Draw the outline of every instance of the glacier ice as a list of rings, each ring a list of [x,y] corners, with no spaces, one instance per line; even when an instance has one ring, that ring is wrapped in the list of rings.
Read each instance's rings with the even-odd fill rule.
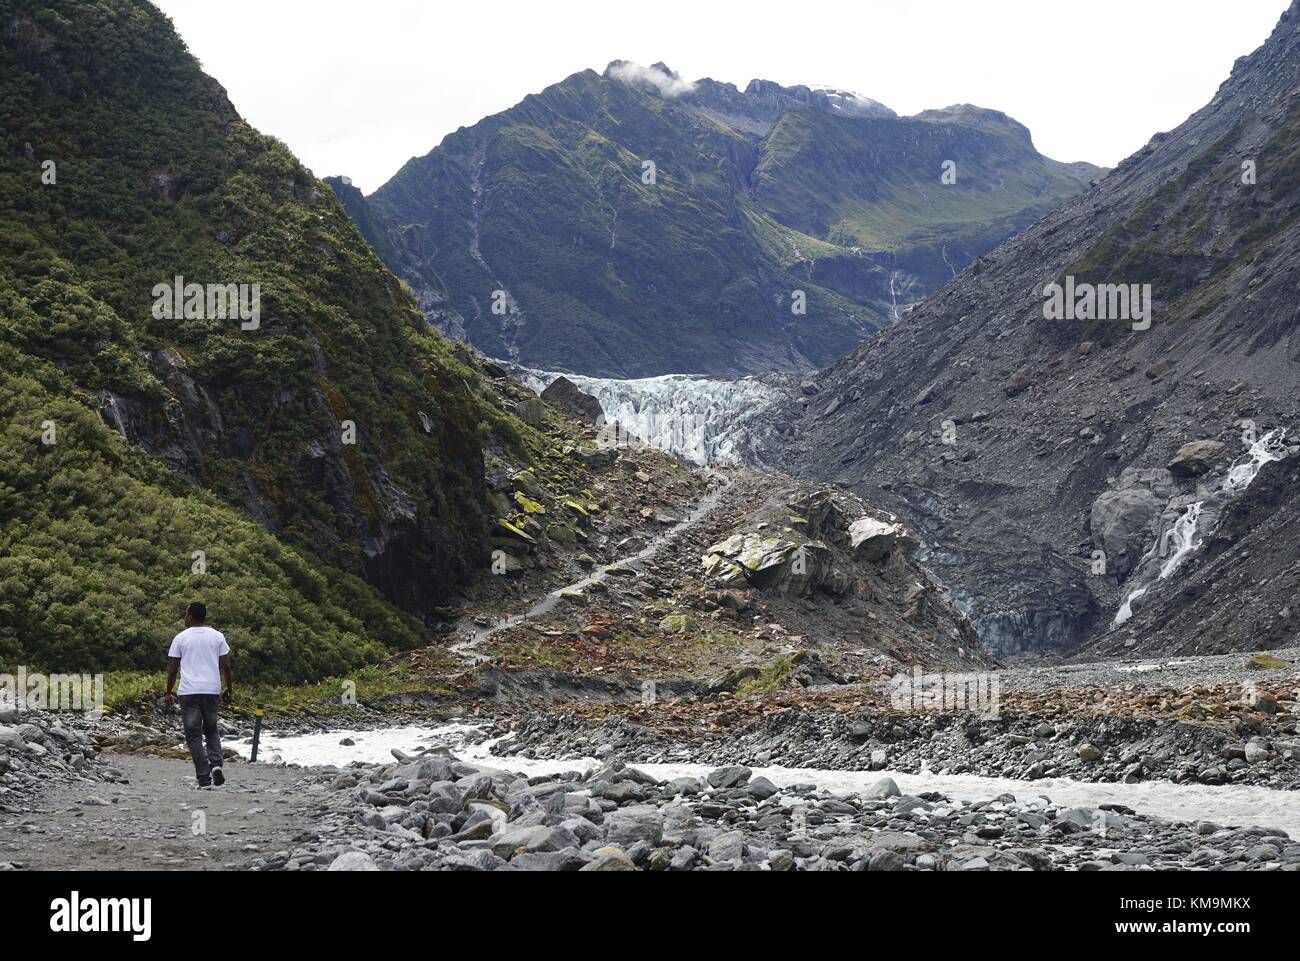
[[[740,442],[748,424],[782,393],[778,388],[758,378],[721,379],[697,375],[674,374],[642,379],[611,379],[543,371],[508,365],[518,380],[539,393],[562,375],[599,401],[608,423],[617,422],[620,431],[626,430],[656,448],[702,466],[726,466],[741,463]]]

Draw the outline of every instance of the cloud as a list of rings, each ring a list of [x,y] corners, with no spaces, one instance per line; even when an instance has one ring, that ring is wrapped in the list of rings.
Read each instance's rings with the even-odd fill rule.
[[[611,65],[609,72],[613,79],[635,86],[651,85],[665,98],[672,98],[695,92],[696,84],[682,79],[679,75],[659,65],[649,67],[626,61],[621,61]]]

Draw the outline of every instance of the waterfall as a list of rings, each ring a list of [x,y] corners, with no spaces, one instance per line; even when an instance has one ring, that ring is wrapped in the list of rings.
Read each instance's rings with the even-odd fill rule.
[[[1156,578],[1128,594],[1117,612],[1113,625],[1120,626],[1132,618],[1132,604],[1147,594],[1156,581],[1164,580],[1172,576],[1186,558],[1200,547],[1209,532],[1199,530],[1205,499],[1192,503],[1141,560],[1139,568],[1158,557],[1164,558]],[[1287,432],[1285,428],[1276,428],[1253,442],[1245,456],[1230,468],[1217,491],[1229,502],[1241,496],[1257,476],[1265,464],[1284,459],[1284,442]]]
[[[1162,539],[1161,550],[1162,555],[1167,555],[1167,559],[1161,567],[1159,579],[1166,579],[1173,573],[1186,557],[1200,545],[1196,537],[1198,524],[1203,508],[1204,501],[1198,501],[1188,507]],[[1174,542],[1172,554],[1170,550],[1170,539]]]
[[[1251,447],[1245,459],[1231,467],[1221,489],[1232,496],[1238,495],[1250,485],[1266,463],[1282,460],[1284,456],[1284,441],[1287,433],[1285,428],[1276,428],[1255,442]]]

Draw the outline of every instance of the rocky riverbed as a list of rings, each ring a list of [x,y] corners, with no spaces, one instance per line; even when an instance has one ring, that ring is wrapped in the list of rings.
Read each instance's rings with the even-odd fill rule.
[[[101,763],[97,743],[83,731],[64,723],[65,719],[56,714],[39,711],[17,711],[0,709],[0,812],[13,813],[21,811],[28,802],[51,784],[73,782],[100,783],[117,779],[120,775],[111,766]]]
[[[855,771],[884,770],[1006,777],[1029,781],[1063,776],[1079,781],[1132,783],[1161,778],[1178,784],[1257,785],[1290,792],[1300,787],[1300,731],[1296,705],[1300,680],[1291,661],[1278,658],[1270,669],[1253,669],[1238,655],[1229,664],[1216,657],[1167,667],[1159,663],[1077,665],[998,672],[997,709],[987,712],[898,708],[896,689],[890,685],[862,685],[776,693],[761,697],[716,696],[668,699],[651,704],[574,705],[568,710],[522,716],[510,728],[514,737],[498,746],[500,752],[540,758],[617,757],[632,763],[742,764]]]
[[[312,824],[301,845],[252,862],[254,869],[300,871],[450,870],[465,871],[737,871],[906,871],[1077,870],[1132,871],[1183,868],[1222,870],[1300,871],[1300,846],[1279,829],[1261,826],[1239,828],[1209,822],[1183,823],[1137,813],[1124,806],[1068,807],[1040,797],[1005,794],[977,801],[957,800],[936,792],[908,796],[887,776],[861,793],[833,794],[809,783],[780,786],[740,765],[723,766],[703,778],[681,777],[664,781],[614,760],[596,769],[531,776],[463,762],[449,755],[410,756],[395,750],[396,763],[314,771],[300,785]]]

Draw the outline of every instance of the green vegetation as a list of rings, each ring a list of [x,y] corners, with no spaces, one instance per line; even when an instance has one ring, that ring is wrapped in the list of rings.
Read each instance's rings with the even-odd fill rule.
[[[29,664],[65,671],[144,670],[161,666],[188,599],[202,598],[235,650],[239,675],[290,684],[342,672],[383,655],[389,647],[413,647],[424,635],[417,620],[394,610],[360,579],[297,552],[209,493],[179,485],[156,461],[134,450],[84,405],[49,388],[59,386],[59,375],[22,376],[24,358],[0,343],[4,372],[0,387],[0,599],[0,664]],[[54,445],[43,444],[42,422],[58,424]],[[195,574],[194,550],[203,550],[206,573]]]
[[[1300,107],[1295,107],[1254,159],[1257,183],[1245,184],[1239,147],[1246,123],[1245,119],[1193,159],[1179,176],[1166,183],[1131,215],[1108,228],[1079,260],[1063,272],[1087,283],[1151,283],[1165,323],[1201,317],[1234,293],[1228,284],[1219,282],[1234,268],[1254,261],[1269,250],[1274,238],[1300,215]],[[1110,344],[1127,334],[1117,325],[1096,321],[1081,328],[1080,337]],[[1242,201],[1224,205],[1220,198],[1223,183],[1235,184]]]
[[[185,600],[203,599],[234,645],[239,676],[269,683],[293,683],[336,675],[425,641],[419,619],[486,560],[482,448],[526,450],[519,423],[495,406],[475,371],[427,329],[409,294],[366,245],[335,197],[278,142],[249,128],[185,49],[166,18],[142,0],[0,0],[0,256],[0,662],[74,671],[159,670]],[[153,288],[178,276],[197,284],[260,284],[260,324],[245,330],[237,320],[155,318]],[[355,423],[356,444],[345,443],[344,421]],[[207,573],[195,573],[196,551],[202,551]]]
[[[787,686],[790,675],[794,668],[794,661],[790,657],[780,656],[762,670],[758,676],[741,682],[737,687],[736,693],[741,696],[755,694],[771,693],[782,689]]]
[[[354,695],[358,704],[372,706],[388,698],[411,695],[427,698],[451,698],[459,692],[445,684],[444,678],[458,668],[454,658],[442,651],[430,650],[416,655],[395,657],[308,685],[261,682],[246,684],[237,680],[232,712],[248,715],[260,707],[268,716],[309,714],[315,717],[331,714],[346,716],[355,707],[344,703],[344,694]],[[165,672],[112,672],[105,677],[105,706],[110,712],[129,713],[137,709],[156,707],[165,683]]]

